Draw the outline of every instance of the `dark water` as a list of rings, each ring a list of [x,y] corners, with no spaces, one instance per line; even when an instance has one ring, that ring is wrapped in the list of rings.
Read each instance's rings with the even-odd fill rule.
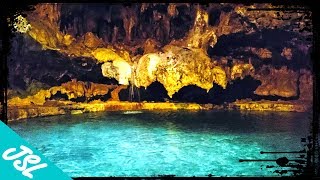
[[[60,116],[40,118],[10,123],[11,128],[24,138],[41,152],[50,160],[72,177],[89,176],[156,176],[166,174],[173,174],[177,176],[206,176],[210,174],[217,176],[280,176],[273,172],[282,168],[266,168],[267,165],[278,165],[274,162],[239,162],[239,159],[275,159],[285,156],[289,159],[297,159],[297,154],[260,154],[260,151],[297,151],[303,149],[300,139],[309,135],[309,129],[310,121],[307,113],[276,112],[255,112],[245,113],[225,111],[216,112],[212,111],[196,112],[175,111],[173,112],[144,112],[133,114],[118,112],[110,112]]]

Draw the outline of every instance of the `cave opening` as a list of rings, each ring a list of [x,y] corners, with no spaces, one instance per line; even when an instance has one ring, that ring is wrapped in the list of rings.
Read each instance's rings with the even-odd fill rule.
[[[164,87],[160,82],[156,81],[149,85],[146,89],[142,87],[140,88],[135,87],[134,94],[135,99],[131,100],[137,102],[143,101],[152,102],[177,102],[194,103],[205,104],[210,103],[218,105],[235,102],[237,100],[243,100],[247,99],[252,101],[267,100],[275,101],[280,100],[288,101],[293,100],[297,100],[299,96],[291,97],[283,97],[275,95],[275,96],[270,95],[268,96],[261,96],[254,93],[255,90],[261,85],[260,81],[253,78],[252,76],[248,75],[242,79],[238,78],[229,82],[225,90],[220,85],[213,83],[213,87],[207,92],[206,90],[199,87],[195,85],[190,85],[183,87],[170,98],[167,94],[167,91]],[[120,101],[128,101],[130,94],[130,87],[127,88],[120,91],[119,95]]]
[[[79,97],[72,98],[69,100],[75,102],[79,103],[83,103],[88,101],[88,99],[84,96]]]
[[[167,91],[161,83],[157,81],[156,81],[152,83],[145,89],[146,88],[141,88],[140,90],[142,97],[141,95],[142,100],[149,101],[160,102],[164,102],[169,99],[169,96],[167,95]]]
[[[68,100],[68,96],[66,94],[62,94],[61,91],[59,91],[55,94],[50,96],[52,97],[49,98],[49,100]]]
[[[260,81],[256,80],[250,76],[246,76],[241,81],[240,77],[228,84],[225,90],[220,86],[214,83],[213,84],[213,88],[211,88],[207,94],[206,90],[194,85],[184,86],[186,87],[181,88],[178,92],[173,95],[172,100],[180,102],[191,102],[203,104],[210,103],[220,105],[218,104],[230,103],[236,101],[237,99],[241,99],[252,98],[254,100],[256,96],[253,91],[262,83]]]
[[[138,101],[157,102],[164,102],[169,100],[169,96],[167,95],[167,91],[161,83],[157,81],[156,81],[152,83],[146,88],[142,87],[139,88],[135,87],[133,92],[134,94],[134,99],[133,97],[132,101]],[[130,94],[130,86],[126,89],[122,89],[119,93],[119,99],[122,101],[127,101],[131,98],[129,98]]]
[[[279,29],[264,29],[262,30],[248,34],[241,32],[225,35],[220,36],[217,43],[214,47],[208,46],[207,52],[210,57],[223,56],[232,56],[233,58],[244,59],[252,59],[256,68],[264,64],[274,66],[275,68],[279,68],[286,65],[289,69],[298,70],[302,68],[310,69],[310,63],[306,63],[310,58],[310,53],[306,53],[308,48],[301,43],[307,41],[305,37],[304,38],[300,37],[298,33],[288,31]],[[268,49],[272,53],[272,57],[268,58],[264,58],[259,56],[249,49],[253,47],[256,49]],[[287,60],[283,53],[283,49],[288,48],[292,49],[292,58]],[[298,46],[300,48],[295,48],[298,44],[302,44]],[[215,22],[214,17],[211,23]]]
[[[96,100],[100,100],[104,102],[108,101],[111,97],[111,93],[109,91],[107,94],[103,95],[98,95],[88,98],[88,102]]]
[[[181,102],[191,102],[203,104],[208,103],[208,95],[206,90],[199,87],[195,85],[189,85],[182,88],[172,96],[172,100],[174,101]]]
[[[259,85],[261,85],[261,81],[257,80],[250,76],[246,76],[242,79],[238,78],[228,83],[226,89],[223,89],[221,86],[214,84],[213,88],[209,90],[209,101],[214,104],[219,104],[235,102],[238,99],[245,99],[250,98],[254,101],[256,94],[255,96],[254,92]]]

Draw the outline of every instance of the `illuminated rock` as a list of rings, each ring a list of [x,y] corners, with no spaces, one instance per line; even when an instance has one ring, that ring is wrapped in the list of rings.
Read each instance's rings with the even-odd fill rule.
[[[128,85],[132,75],[132,71],[131,67],[126,61],[122,60],[116,60],[112,62],[107,62],[102,65],[101,67],[103,76],[110,78],[115,78],[118,82],[119,84],[124,85]]]
[[[8,100],[8,104],[11,105],[43,105],[45,103],[46,99],[51,97],[51,95],[52,95],[50,90],[40,90],[39,92],[32,96],[29,96],[25,98],[15,97],[11,99]]]
[[[86,83],[81,81],[72,80],[72,81],[65,83],[64,83],[60,86],[54,86],[47,90],[41,90],[39,91],[34,95],[29,96],[25,98],[15,97],[12,98],[8,100],[9,105],[13,105],[17,106],[21,105],[44,105],[47,100],[53,95],[57,94],[59,91],[62,95],[63,94],[67,95],[68,99],[72,99],[81,97],[85,97],[86,99],[99,95],[106,95],[111,90],[117,89],[114,93],[112,90],[112,97],[118,97],[117,92],[118,94],[119,89],[117,85],[111,85],[99,84],[90,82]],[[117,98],[112,98],[115,99]]]
[[[273,101],[263,100],[259,101],[245,100],[237,100],[236,102],[229,104],[229,108],[232,109],[244,111],[273,111],[292,112],[306,112],[310,111],[312,107],[312,103],[307,103],[299,101]]]
[[[159,51],[160,43],[153,39],[150,39],[150,38],[146,40],[143,45],[144,53],[145,54],[150,53],[154,53]]]
[[[73,81],[61,84],[62,93],[64,93],[67,95],[69,99],[80,97],[84,97],[88,98],[99,95],[106,95],[109,91],[109,89],[115,88],[118,86],[107,85],[103,84],[99,84],[90,82],[86,83],[81,81],[71,80]]]
[[[99,48],[95,49],[92,53],[92,54],[97,61],[100,62],[115,61],[117,60],[122,61],[126,61],[125,58],[121,57],[114,49],[102,48]],[[130,54],[126,55],[126,56],[130,56],[128,55]]]
[[[44,4],[39,4],[35,6],[35,10],[28,14],[27,19],[31,27],[29,29],[26,33],[27,33],[34,39],[42,45],[44,49],[47,49],[58,50],[63,46],[70,43],[71,37],[59,31],[58,21],[60,16],[60,8],[59,4],[55,4],[43,3]]]
[[[136,84],[139,88],[141,86],[145,87],[149,86],[152,82],[156,80],[163,84],[165,88],[168,92],[169,97],[173,97],[171,96],[180,89],[185,86],[192,85],[196,85],[208,91],[213,87],[213,82],[225,88],[227,83],[227,79],[225,71],[220,67],[214,66],[209,57],[204,53],[202,49],[190,49],[173,46],[167,46],[163,50],[166,52],[162,53],[158,53],[148,54],[141,57],[137,66],[136,77]]]
[[[153,82],[157,81],[163,84],[170,97],[182,87],[190,85],[196,85],[208,91],[215,83],[225,88],[228,80],[232,80],[250,75],[259,80],[263,83],[255,92],[260,95],[275,95],[285,97],[298,96],[295,73],[273,70],[271,75],[263,76],[259,72],[255,76],[253,65],[235,62],[229,63],[227,62],[235,57],[228,58],[225,63],[214,61],[219,58],[213,54],[211,60],[207,54],[208,46],[214,47],[221,36],[228,36],[239,32],[244,35],[266,29],[273,29],[277,27],[286,27],[296,21],[291,19],[302,17],[297,12],[290,18],[283,20],[279,19],[279,15],[273,11],[248,11],[248,8],[274,8],[275,6],[268,4],[261,5],[257,4],[248,6],[231,4],[210,4],[207,8],[200,5],[170,3],[169,5],[161,4],[165,8],[162,12],[156,9],[157,4],[143,4],[139,6],[130,7],[115,6],[119,13],[109,14],[113,11],[103,14],[103,20],[86,15],[82,21],[80,17],[71,17],[69,30],[60,30],[60,16],[61,10],[59,4],[40,4],[35,6],[35,11],[28,13],[27,19],[20,19],[21,32],[25,32],[42,45],[44,49],[52,49],[70,57],[85,57],[96,60],[97,64],[101,65],[101,71],[103,76],[116,79],[120,85],[128,85],[132,83],[139,87],[147,87]],[[172,27],[174,18],[189,22],[190,26],[184,30],[181,36],[186,35],[182,40],[169,35],[178,27]],[[256,54],[260,59],[272,59],[272,52],[268,49],[253,46],[246,49],[254,54],[253,61],[260,66],[259,61],[255,61]],[[73,91],[78,92],[73,95],[68,95],[75,97],[85,94],[81,89],[82,85],[71,85],[70,90],[60,89],[66,93]],[[281,55],[287,59],[292,59],[292,52],[296,49],[284,48]],[[149,17],[141,17],[137,8],[140,7],[140,13],[151,7]],[[116,20],[122,21],[121,25],[112,26],[105,25],[104,20],[113,25]],[[213,10],[217,10],[218,13],[214,15],[215,23],[210,22]],[[44,100],[35,98],[34,103],[41,104]],[[280,16],[286,17],[291,13],[280,12]],[[161,49],[160,47],[165,45],[166,40],[172,40],[168,45]],[[133,49],[130,45],[139,47],[139,53]],[[99,17],[98,13],[93,12],[88,15]],[[80,12],[86,10],[85,7],[78,6]],[[55,79],[63,77],[65,73],[60,76],[51,76]],[[98,37],[108,36],[104,41]],[[105,27],[107,34],[101,35]],[[112,45],[108,44],[111,38],[113,39]],[[46,97],[45,93],[38,96]],[[21,28],[27,24],[28,28]],[[275,77],[282,74],[284,77]],[[145,55],[140,57],[135,54]],[[64,13],[68,12],[72,8],[68,9]],[[135,42],[135,38],[141,38]],[[243,58],[245,62],[249,59]],[[232,51],[233,55],[238,55]],[[285,80],[286,76],[290,79]]]
[[[54,105],[35,106],[21,105],[13,106],[9,106],[8,111],[8,119],[11,120],[27,119],[28,118],[49,116],[53,115],[68,114],[79,114],[89,112],[107,111],[132,110],[186,110],[190,111],[195,110],[202,110],[223,109],[247,111],[278,111],[307,112],[312,108],[312,104],[307,104],[299,102],[277,101],[255,101],[255,102],[243,100],[232,103],[225,107],[218,106],[210,104],[181,103],[176,103],[162,102],[154,103],[144,102],[140,103],[134,102],[127,102],[113,101],[103,102],[99,100],[97,100],[87,103],[72,103],[66,104],[54,102]]]
[[[219,19],[219,25],[216,26],[216,28],[215,32],[217,36],[228,35],[228,34],[233,33],[240,31],[239,29],[238,31],[238,26],[232,25],[230,23],[230,19],[231,13],[229,13],[221,12]]]
[[[44,5],[35,6],[36,10],[29,14],[28,19],[30,23],[31,27],[27,33],[34,39],[41,44],[44,48],[56,50],[62,53],[70,56],[79,57],[88,57],[95,58],[99,62],[116,61],[114,65],[118,67],[126,62],[130,62],[130,57],[128,52],[124,50],[116,50],[112,47],[106,47],[106,44],[100,39],[92,33],[88,32],[83,36],[76,39],[69,34],[62,33],[59,29],[58,23],[58,19],[55,15],[59,14],[58,9],[55,9],[55,5],[42,4]],[[44,16],[46,8],[51,8],[52,15]],[[125,85],[127,82],[125,75],[124,75],[119,79],[123,79]],[[121,67],[119,72],[123,72]],[[125,71],[127,72],[127,68]]]
[[[112,91],[111,94],[111,98],[107,101],[120,101],[119,96],[120,91],[127,88],[127,86],[123,85],[121,85],[119,86]]]
[[[227,79],[225,71],[220,67],[214,66],[211,60],[205,52],[209,45],[213,47],[216,44],[217,40],[214,29],[208,25],[208,13],[198,8],[193,27],[185,38],[179,41],[173,41],[162,49],[165,53],[153,53],[147,54],[141,57],[136,68],[135,79],[136,85],[146,87],[156,80],[162,84],[168,92],[169,98],[180,89],[185,86],[192,85],[196,85],[208,91],[213,87],[213,82],[225,88],[227,83]]]
[[[196,17],[192,28],[189,32],[187,36],[180,42],[178,41],[174,42],[176,41],[171,42],[172,45],[176,45],[185,46],[191,48],[200,48],[206,50],[210,44],[211,48],[212,47],[217,43],[217,37],[215,32],[216,32],[214,28],[209,26],[208,23],[208,13],[202,9],[198,8],[196,13]]]
[[[92,33],[90,32],[89,32],[85,34],[84,37],[84,45],[89,48],[95,48],[104,46],[104,42]]]
[[[243,17],[247,18],[249,22],[255,24],[259,29],[268,28],[272,29],[276,28],[280,28],[290,24],[293,20],[301,18],[304,14],[302,13],[288,13],[284,11],[275,11],[247,10],[250,9],[260,9],[264,8],[266,9],[270,9],[278,7],[279,8],[284,7],[282,6],[273,6],[275,5],[264,3],[266,4],[253,4],[249,6],[239,5],[238,4],[235,8],[235,12]],[[300,27],[302,29],[306,26],[304,25]]]
[[[249,75],[254,76],[254,68],[252,64],[238,64],[234,65],[231,69],[231,80],[235,80],[237,78],[243,79],[244,77]]]
[[[173,17],[179,14],[178,10],[176,8],[176,4],[174,3],[170,3],[167,9],[168,15],[171,17]]]
[[[31,26],[28,22],[27,19],[20,15],[17,17],[16,18],[14,24],[13,22],[13,26],[18,32],[22,33],[25,33],[30,30]]]
[[[140,87],[141,86],[147,87],[148,86],[153,82],[156,81],[156,72],[158,68],[159,63],[163,60],[161,59],[165,59],[165,55],[164,54],[156,53],[150,53],[141,57],[139,60],[136,68],[135,81],[136,86]]]

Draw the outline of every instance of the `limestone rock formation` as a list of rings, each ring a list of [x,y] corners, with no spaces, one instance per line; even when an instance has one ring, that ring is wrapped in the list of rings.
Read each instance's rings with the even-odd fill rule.
[[[268,59],[272,58],[272,52],[266,48],[257,48],[251,47],[248,49],[250,49],[252,53],[256,54],[259,58],[264,59]]]
[[[298,73],[285,67],[283,67],[279,70],[271,67],[269,66],[263,66],[259,73],[256,74],[255,78],[261,81],[262,84],[255,90],[255,94],[263,96],[273,96],[290,97],[294,97],[298,95]]]
[[[113,89],[117,87],[116,85],[111,85],[99,84],[88,82],[87,83],[73,79],[71,82],[69,82],[61,84],[61,89],[64,89],[69,99],[73,98],[82,97],[90,98],[94,96],[101,95],[105,95],[110,91],[108,90]]]
[[[102,69],[102,73],[105,77],[114,78],[119,82],[119,84],[125,85],[129,85],[129,81],[130,81],[132,75],[132,71],[131,67],[126,61],[122,60],[116,60],[112,62],[107,62],[102,65],[101,68]]]
[[[213,82],[225,88],[227,83],[227,78],[225,73],[223,69],[218,66],[214,66],[209,57],[204,53],[202,49],[198,49],[194,48],[190,49],[167,45],[164,49],[164,53],[159,53],[147,54],[140,58],[136,71],[136,84],[139,88],[141,86],[146,87],[156,80],[163,84],[168,93],[170,97],[176,92],[183,87],[189,85],[196,85],[208,91],[213,87]]]
[[[301,71],[300,69],[299,86],[299,90],[300,94],[299,96],[299,100],[313,100],[313,76],[311,72],[312,71],[305,70],[307,69],[302,69]]]
[[[150,38],[146,40],[143,45],[144,53],[145,54],[150,53],[154,53],[159,51],[160,43],[153,39],[150,39]]]
[[[125,85],[121,85],[119,86],[112,91],[111,94],[111,98],[107,101],[120,101],[119,95],[120,91],[127,88],[127,86]]]
[[[292,58],[292,49],[290,48],[285,48],[287,47],[283,48],[283,50],[281,54],[281,56],[285,57],[287,60],[291,60]]]
[[[216,44],[217,40],[217,37],[213,28],[208,25],[208,14],[207,12],[200,9],[198,9],[197,12],[193,27],[189,33],[188,34],[186,41],[188,47],[192,48],[196,48],[207,49],[208,45],[212,46],[212,47]]]
[[[110,85],[100,84],[89,82],[86,83],[81,81],[78,81],[74,79],[75,80],[69,81],[71,82],[64,83],[60,86],[54,86],[47,90],[41,90],[36,93],[36,94],[25,97],[27,98],[14,97],[8,100],[9,105],[21,106],[26,105],[43,105],[46,101],[48,99],[59,92],[62,94],[65,94],[68,98],[68,100],[81,97],[85,97],[86,99],[99,95],[106,95],[111,90],[116,90],[115,92],[111,92],[112,96],[112,100],[119,100],[118,96],[119,90],[118,85]]]
[[[243,79],[246,76],[254,76],[254,72],[255,72],[254,68],[252,64],[248,64],[245,63],[241,64],[235,64],[231,69],[231,80],[235,80],[237,78]]]
[[[51,4],[42,3],[35,6],[35,10],[27,13],[27,19],[21,19],[16,27],[40,44],[42,48],[56,51],[72,61],[77,58],[85,58],[93,60],[96,66],[101,66],[99,76],[116,79],[119,85],[117,92],[131,84],[140,87],[148,87],[152,82],[159,81],[167,91],[170,97],[184,87],[190,85],[195,85],[208,91],[212,88],[214,83],[226,88],[227,83],[238,78],[242,79],[246,76],[251,76],[263,83],[255,91],[256,95],[267,96],[294,97],[299,96],[299,89],[301,98],[311,99],[305,95],[311,85],[308,73],[303,72],[299,79],[299,73],[293,71],[290,63],[297,64],[306,56],[295,58],[294,53],[303,51],[305,56],[308,51],[308,43],[292,43],[296,37],[308,38],[308,33],[302,32],[309,22],[304,13],[278,12],[257,10],[251,11],[247,8],[273,8],[277,6],[269,4],[255,4],[251,5],[233,4],[223,4],[196,5],[188,3],[154,3],[132,4],[132,6],[112,5],[90,8],[91,5],[75,5]],[[71,82],[58,87],[70,97],[76,97],[80,96],[91,97],[94,93],[101,94],[108,93],[105,90],[108,85],[90,86],[105,89],[98,93],[96,88],[89,90],[86,84],[78,82]],[[266,47],[261,34],[267,29],[267,33],[280,28],[288,37],[281,46],[275,42],[276,49],[272,49],[273,45]],[[230,46],[231,54],[215,56],[229,43],[223,44],[223,48],[215,51],[211,50],[230,37],[244,37],[239,39],[244,42],[248,36],[253,44],[234,42],[240,48],[237,52]],[[43,103],[43,99],[49,97],[53,90],[48,91],[44,89],[28,101],[38,104]],[[61,71],[45,79],[62,79],[67,76],[72,77],[70,71]],[[13,71],[30,72],[32,68],[23,67],[18,63]],[[278,70],[271,66],[275,65],[284,67]],[[84,68],[78,68],[73,71],[83,71]],[[81,66],[85,67],[89,63],[83,62]],[[120,100],[115,94],[112,99]],[[270,66],[260,67],[269,62]],[[87,74],[95,74],[94,69]],[[29,77],[23,77],[25,81],[29,81]],[[214,52],[208,56],[209,49]],[[308,88],[304,88],[301,84],[305,84]],[[45,74],[39,67],[38,71]],[[283,61],[284,58],[291,61]]]

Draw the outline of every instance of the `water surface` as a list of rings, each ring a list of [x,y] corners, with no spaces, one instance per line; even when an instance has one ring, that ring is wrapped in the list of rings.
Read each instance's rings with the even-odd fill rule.
[[[71,177],[92,176],[156,176],[166,174],[173,174],[177,176],[206,176],[210,173],[214,176],[279,176],[273,171],[282,168],[266,168],[267,165],[278,165],[274,162],[239,162],[239,159],[275,159],[285,156],[289,159],[297,159],[297,154],[260,154],[260,151],[296,151],[304,149],[300,139],[309,135],[309,127],[310,121],[307,113],[277,112],[258,112],[242,113],[234,111],[203,111],[197,112],[175,111],[161,111],[157,112],[128,113],[118,112],[108,112],[73,115],[67,115],[37,118],[23,121],[11,122],[9,126]]]

